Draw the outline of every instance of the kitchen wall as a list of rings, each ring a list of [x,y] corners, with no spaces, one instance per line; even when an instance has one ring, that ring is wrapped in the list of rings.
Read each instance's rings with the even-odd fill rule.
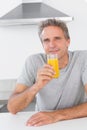
[[[14,26],[4,27],[0,27],[0,79],[7,78],[15,78],[19,75],[25,60],[27,56],[33,53],[41,52],[42,48],[42,46],[39,40],[37,30],[37,26],[31,25],[33,26]]]
[[[26,56],[33,54],[33,53],[44,52],[41,44],[39,39],[37,31],[38,31],[38,26],[36,25],[27,25],[23,26],[19,25],[21,26],[0,26],[0,79],[11,78],[17,78],[19,75],[21,71],[26,58],[28,57]],[[85,0],[44,0],[42,1],[57,9],[69,15],[74,16],[74,20],[71,22],[67,23],[70,32],[71,40],[70,50],[72,50],[83,49],[81,50],[87,49],[87,27],[87,5],[85,2]],[[5,8],[3,7],[7,7],[7,11],[9,9],[9,6],[11,6],[10,9],[17,5],[17,4],[21,3],[21,0],[0,0],[0,16],[6,12]],[[24,3],[25,0],[23,0]]]

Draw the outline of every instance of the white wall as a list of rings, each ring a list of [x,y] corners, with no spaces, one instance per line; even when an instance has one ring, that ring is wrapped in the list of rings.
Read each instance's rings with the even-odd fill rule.
[[[37,32],[37,26],[33,25],[29,26],[27,25],[25,26],[14,26],[0,27],[0,79],[7,78],[15,78],[19,76],[20,72],[22,69],[22,67],[27,56],[31,54],[43,51]],[[85,2],[85,0],[43,0],[43,2],[44,2],[69,15],[74,16],[74,21],[68,23],[71,39],[71,44],[70,48],[71,50],[84,49],[82,50],[87,49],[87,10],[87,5]],[[8,3],[4,0],[1,0],[3,1],[4,1],[5,7]],[[11,1],[13,0],[9,0],[7,1]],[[15,0],[16,2],[19,0]],[[4,12],[3,10],[2,8],[2,12]],[[0,2],[2,1],[0,0]],[[1,7],[1,3],[0,4]]]
[[[33,53],[41,52],[42,46],[39,40],[38,34],[37,31],[37,26],[31,25],[33,26],[18,26],[0,27],[0,79],[7,78],[15,78],[19,75],[25,60],[27,56]]]
[[[8,12],[12,9],[14,8],[22,2],[22,0],[0,0],[0,17],[4,15],[4,14]]]

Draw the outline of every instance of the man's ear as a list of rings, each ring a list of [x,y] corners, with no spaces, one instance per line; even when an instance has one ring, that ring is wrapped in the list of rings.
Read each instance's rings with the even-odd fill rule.
[[[68,39],[67,42],[67,47],[71,46],[70,45],[70,39]]]

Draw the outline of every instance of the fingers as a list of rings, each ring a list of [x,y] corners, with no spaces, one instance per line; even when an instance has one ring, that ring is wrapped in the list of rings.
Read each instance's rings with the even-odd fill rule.
[[[26,125],[29,126],[40,126],[52,123],[52,118],[49,116],[45,114],[41,113],[36,113],[38,114],[34,114],[27,122]]]
[[[45,64],[42,68],[37,71],[37,73],[36,82],[40,85],[38,85],[40,89],[44,87],[48,82],[52,80],[55,73],[52,66],[51,66],[47,64]]]
[[[52,78],[55,73],[52,66],[51,66],[47,64],[45,64],[42,69],[41,68],[38,72],[38,76],[43,76],[43,79],[47,79]]]
[[[36,119],[38,120],[34,120],[27,122],[27,124],[25,125],[30,126],[42,126],[43,125],[50,124],[50,121],[49,123],[44,119]]]
[[[35,115],[35,116],[30,118],[27,122],[26,125],[29,126],[39,126],[37,125],[41,124],[42,120],[41,118]]]

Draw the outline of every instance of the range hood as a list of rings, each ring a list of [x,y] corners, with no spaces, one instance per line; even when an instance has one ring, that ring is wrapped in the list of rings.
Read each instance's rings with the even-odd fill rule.
[[[50,18],[54,18],[59,19],[65,21],[72,21],[73,18],[64,13],[62,13],[62,12],[51,7],[41,2],[37,3],[39,2],[36,3],[34,2],[32,3],[24,3],[20,4],[20,5],[9,12],[0,18],[0,25],[17,25],[24,24],[22,25],[27,24],[38,24],[38,22],[39,22],[46,19]]]

